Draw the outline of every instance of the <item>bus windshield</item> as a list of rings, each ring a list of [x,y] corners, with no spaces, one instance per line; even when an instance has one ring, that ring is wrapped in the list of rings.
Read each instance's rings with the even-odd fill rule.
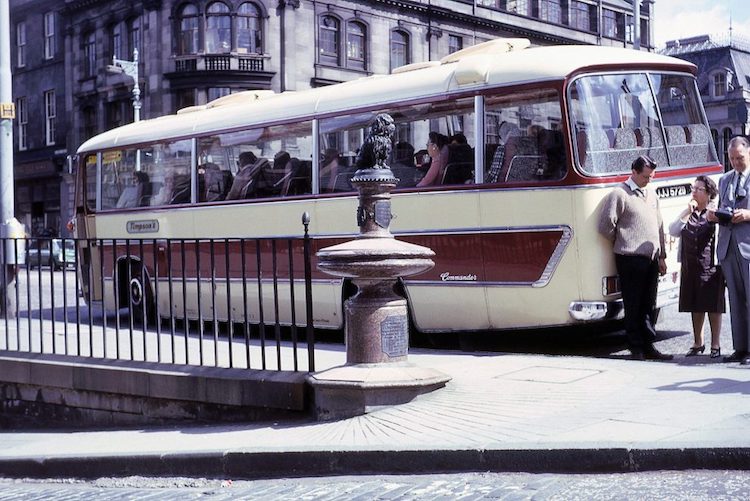
[[[574,81],[570,87],[570,109],[575,133],[578,165],[586,173],[592,175],[609,175],[629,172],[632,161],[640,155],[648,155],[660,166],[680,167],[701,165],[717,162],[710,133],[706,126],[694,81],[685,75],[642,73],[622,73],[616,74],[584,76]]]

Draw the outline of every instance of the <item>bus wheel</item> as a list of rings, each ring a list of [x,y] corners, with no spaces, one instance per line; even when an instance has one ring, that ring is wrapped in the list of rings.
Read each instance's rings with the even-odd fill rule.
[[[130,280],[128,284],[128,294],[130,311],[132,315],[134,323],[140,325],[152,321],[154,316],[154,300],[153,295],[148,277],[144,273],[141,265],[135,265],[131,267]],[[144,275],[146,279],[144,282]]]

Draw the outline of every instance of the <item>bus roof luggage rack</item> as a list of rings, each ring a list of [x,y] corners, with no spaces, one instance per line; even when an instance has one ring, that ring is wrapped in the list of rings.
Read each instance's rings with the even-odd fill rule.
[[[440,61],[441,64],[447,64],[457,62],[468,56],[490,55],[510,52],[518,50],[522,50],[530,46],[530,40],[525,38],[498,38],[469,47],[452,53],[444,57]]]
[[[209,109],[234,103],[266,99],[267,98],[277,95],[273,90],[249,90],[245,91],[239,92],[220,97],[206,104],[206,108]]]
[[[405,65],[395,68],[391,72],[391,74],[398,74],[437,66],[441,64],[439,61],[425,61],[421,62],[418,62]]]

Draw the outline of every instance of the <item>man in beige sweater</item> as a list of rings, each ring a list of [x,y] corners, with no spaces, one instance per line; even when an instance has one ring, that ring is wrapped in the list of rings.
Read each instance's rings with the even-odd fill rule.
[[[612,191],[603,201],[599,223],[599,232],[612,242],[624,305],[625,323],[628,345],[634,359],[671,360],[673,356],[660,353],[654,346],[656,335],[654,323],[658,276],[666,273],[664,234],[657,193],[646,188],[653,178],[656,165],[648,156],[640,156],[633,162],[631,177]]]

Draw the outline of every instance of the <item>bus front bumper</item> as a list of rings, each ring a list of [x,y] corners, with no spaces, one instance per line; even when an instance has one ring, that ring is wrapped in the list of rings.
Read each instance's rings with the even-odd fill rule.
[[[611,301],[576,301],[571,303],[569,307],[569,314],[573,320],[583,322],[615,319],[619,319],[623,317],[623,304],[621,299]]]

